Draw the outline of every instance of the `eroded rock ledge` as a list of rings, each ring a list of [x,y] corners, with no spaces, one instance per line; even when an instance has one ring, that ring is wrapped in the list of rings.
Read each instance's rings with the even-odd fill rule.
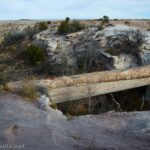
[[[118,150],[149,150],[150,144],[150,116],[149,118],[150,113],[149,111],[145,112],[119,113],[112,112],[101,114],[96,116],[90,115],[85,116],[75,117],[70,120],[66,120],[64,116],[60,112],[51,110],[47,112],[40,110],[33,104],[27,102],[22,98],[16,95],[11,94],[7,93],[1,93],[0,96],[0,144],[24,144],[24,148],[30,150],[36,149],[37,150],[49,149],[56,150],[67,150],[65,149],[74,150],[78,149],[85,150],[90,148],[95,149]]]

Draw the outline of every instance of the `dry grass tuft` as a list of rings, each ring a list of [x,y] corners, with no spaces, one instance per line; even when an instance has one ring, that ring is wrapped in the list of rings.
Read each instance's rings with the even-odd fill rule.
[[[31,99],[29,100],[33,100],[37,99],[38,94],[37,96],[37,90],[35,86],[30,84],[25,84],[25,86],[24,84],[20,93],[21,96],[26,97]]]
[[[57,108],[57,104],[56,103],[52,103],[51,105],[50,103],[50,107],[56,110]]]

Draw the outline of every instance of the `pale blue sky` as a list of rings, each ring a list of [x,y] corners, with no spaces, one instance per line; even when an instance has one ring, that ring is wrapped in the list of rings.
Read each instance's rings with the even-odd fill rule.
[[[111,18],[149,18],[150,20],[150,0],[0,0],[0,20],[21,19],[63,19],[68,16],[68,17],[72,18],[81,19],[88,19],[99,18],[103,16],[103,15],[107,15]]]

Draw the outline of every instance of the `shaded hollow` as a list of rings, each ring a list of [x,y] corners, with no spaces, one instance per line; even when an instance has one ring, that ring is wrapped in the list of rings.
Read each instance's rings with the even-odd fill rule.
[[[110,94],[92,97],[93,98],[88,98],[80,100],[62,103],[58,104],[58,109],[62,111],[64,114],[77,115],[96,114],[97,114],[110,111],[119,111],[118,106],[116,103],[117,102],[119,103],[122,111],[141,111],[150,110],[150,104],[148,101],[144,100],[143,100],[146,89],[146,87],[142,87],[138,88],[127,90],[122,91]],[[114,97],[115,101],[113,99]],[[113,94],[113,98],[112,96]]]

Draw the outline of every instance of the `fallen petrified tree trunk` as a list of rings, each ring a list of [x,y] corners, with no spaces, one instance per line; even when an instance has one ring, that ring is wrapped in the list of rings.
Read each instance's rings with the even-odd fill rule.
[[[53,89],[58,88],[70,86],[82,85],[96,83],[106,82],[124,80],[128,80],[142,78],[150,77],[150,65],[146,65],[148,66],[138,67],[134,68],[123,71],[118,70],[112,71],[95,72],[91,73],[87,73],[78,75],[68,76],[68,77],[66,76],[54,79],[55,80],[43,80],[37,81],[39,80],[32,81],[28,81],[31,82],[34,84],[43,84],[49,88],[49,89]],[[12,82],[8,84],[9,87],[12,88],[16,86],[21,86],[24,82],[28,82],[26,81],[20,81],[16,82]]]
[[[47,88],[52,99],[56,102],[62,102],[70,100],[74,100],[88,97],[89,95],[92,96],[100,95],[114,92],[143,86],[148,85],[150,84],[150,65],[130,69],[123,71],[106,71],[102,72],[86,73],[84,74],[57,78],[53,80],[44,80],[24,81],[12,82],[7,85],[10,91],[14,92],[17,91],[22,88],[24,84],[26,84],[38,86],[42,86]]]
[[[92,97],[90,96],[95,96],[107,94],[112,93],[129,89],[131,89],[148,85],[150,85],[150,77],[146,78],[137,79],[127,80],[123,80],[107,82],[97,83],[85,85],[72,86],[60,88],[49,90],[49,94],[53,102],[54,101],[56,103],[60,103],[70,101],[82,99]]]

